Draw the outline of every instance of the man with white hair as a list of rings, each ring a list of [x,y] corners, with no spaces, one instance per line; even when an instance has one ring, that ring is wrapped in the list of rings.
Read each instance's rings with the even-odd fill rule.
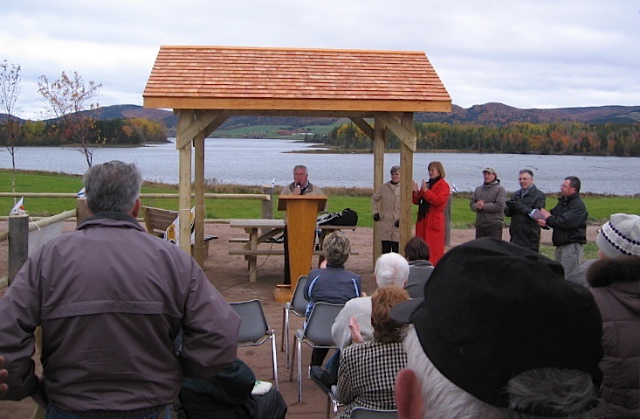
[[[364,341],[367,342],[373,340],[373,327],[371,323],[372,304],[370,295],[348,300],[344,307],[337,316],[331,329],[333,339],[340,350],[351,344],[352,339],[351,330],[349,326],[354,317],[360,327],[360,332]],[[408,280],[409,272],[409,265],[406,259],[397,253],[384,253],[377,259],[374,271],[374,275],[378,288],[394,286],[403,287]],[[325,386],[337,383],[338,361],[336,354],[326,363],[327,371],[316,369],[311,370],[311,376]]]
[[[564,280],[561,265],[536,252],[493,238],[481,238],[451,249],[440,261],[425,287],[423,300],[411,300],[396,305],[391,312],[392,319],[404,323],[412,323],[404,342],[408,358],[407,369],[400,372],[396,380],[396,396],[400,418],[485,418],[592,417],[602,376],[598,364],[603,354],[601,343],[602,330],[600,314],[592,296],[585,288]]]

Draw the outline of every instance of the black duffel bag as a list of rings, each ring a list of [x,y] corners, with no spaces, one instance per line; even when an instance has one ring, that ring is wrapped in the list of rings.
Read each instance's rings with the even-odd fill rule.
[[[325,225],[348,226],[357,226],[358,216],[357,212],[350,209],[351,208],[347,208],[340,212],[326,213],[318,216],[317,221],[318,225]]]

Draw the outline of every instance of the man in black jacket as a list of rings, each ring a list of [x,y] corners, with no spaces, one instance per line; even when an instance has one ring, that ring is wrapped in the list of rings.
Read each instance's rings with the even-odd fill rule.
[[[574,176],[567,176],[561,186],[561,196],[557,205],[550,212],[544,209],[540,210],[543,216],[538,222],[540,226],[553,228],[552,242],[555,247],[555,259],[563,265],[565,273],[565,278],[573,273],[583,263],[584,245],[586,241],[586,233],[588,213],[584,203],[579,195],[581,184],[580,179]]]
[[[546,198],[543,192],[534,185],[533,172],[528,169],[520,170],[518,179],[521,189],[515,192],[512,198],[506,202],[506,207],[503,211],[507,217],[511,217],[511,221],[509,229],[510,235],[510,242],[537,252],[539,249],[541,227],[534,218],[535,214],[534,210],[544,208],[546,203]]]

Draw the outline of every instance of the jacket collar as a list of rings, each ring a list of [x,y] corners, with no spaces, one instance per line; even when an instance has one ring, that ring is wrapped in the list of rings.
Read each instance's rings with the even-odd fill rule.
[[[79,230],[98,225],[99,226],[112,226],[116,227],[123,226],[129,226],[142,231],[145,231],[135,218],[127,214],[112,212],[104,212],[100,213],[97,213],[85,219],[76,229]]]

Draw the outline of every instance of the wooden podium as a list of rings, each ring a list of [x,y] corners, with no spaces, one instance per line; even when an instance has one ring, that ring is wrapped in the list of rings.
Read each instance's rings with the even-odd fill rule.
[[[312,262],[314,239],[318,212],[324,210],[327,200],[327,196],[299,195],[285,195],[279,197],[278,211],[286,211],[286,224],[289,258],[289,270],[291,282],[290,286],[279,286],[274,293],[276,301],[281,302],[290,301],[292,293],[296,286],[299,276],[308,275]]]

